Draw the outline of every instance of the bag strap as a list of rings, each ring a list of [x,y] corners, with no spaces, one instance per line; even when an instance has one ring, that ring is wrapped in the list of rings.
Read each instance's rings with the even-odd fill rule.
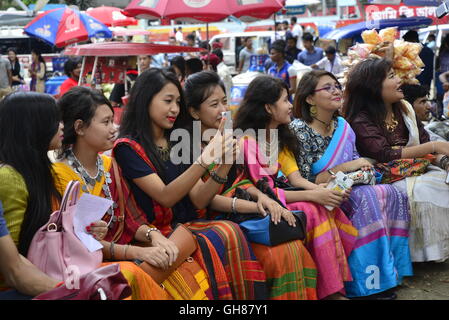
[[[112,241],[118,241],[122,234],[124,229],[125,219],[124,220],[125,214],[125,204],[124,197],[118,166],[115,159],[111,158],[112,162],[112,166],[114,173],[116,186],[117,188],[119,207],[120,214],[117,220],[119,224],[116,232],[114,236],[113,237]]]
[[[73,180],[71,181],[70,181],[65,190],[63,198],[61,202],[60,210],[58,212],[58,217],[55,223],[56,223],[57,227],[62,227],[62,218],[63,212],[65,212],[67,208],[67,205],[72,206],[76,204],[77,203],[80,191],[80,185],[79,181]]]

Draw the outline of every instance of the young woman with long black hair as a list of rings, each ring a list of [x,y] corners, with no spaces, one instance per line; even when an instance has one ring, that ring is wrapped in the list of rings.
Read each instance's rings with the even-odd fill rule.
[[[58,149],[61,145],[63,137],[63,128],[54,98],[45,94],[25,92],[15,92],[5,97],[0,103],[0,200],[3,204],[5,220],[11,236],[19,251],[23,256],[27,256],[30,244],[37,230],[47,222],[52,212],[52,202],[57,202],[60,197],[54,185],[52,166],[47,154],[49,150]],[[105,230],[105,223],[97,223],[90,232],[97,235]]]
[[[266,297],[265,276],[261,267],[250,252],[247,242],[239,227],[235,223],[224,221],[197,221],[198,215],[196,209],[204,209],[218,191],[233,164],[222,164],[213,172],[214,178],[204,183],[200,178],[212,163],[218,159],[225,159],[227,155],[234,157],[237,151],[236,140],[230,135],[222,135],[220,130],[193,164],[175,164],[175,153],[170,151],[173,145],[169,137],[176,125],[176,121],[186,112],[182,88],[175,75],[158,69],[149,69],[140,75],[130,93],[130,101],[125,111],[120,129],[120,137],[115,143],[114,154],[127,180],[139,206],[147,215],[148,221],[155,225],[163,234],[168,235],[176,223],[184,223],[197,233],[197,239],[201,249],[193,256],[207,271],[214,290],[211,297],[222,299],[257,299]]]

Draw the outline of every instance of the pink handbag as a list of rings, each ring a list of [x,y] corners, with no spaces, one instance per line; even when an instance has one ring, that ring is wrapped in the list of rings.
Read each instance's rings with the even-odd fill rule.
[[[59,280],[68,280],[75,281],[80,280],[81,276],[94,270],[99,267],[102,262],[103,257],[101,249],[91,253],[76,235],[74,231],[73,220],[77,202],[78,202],[80,183],[74,180],[67,185],[61,204],[60,210],[52,213],[47,224],[40,228],[36,233],[31,243],[28,253],[28,259],[38,268],[52,278]]]

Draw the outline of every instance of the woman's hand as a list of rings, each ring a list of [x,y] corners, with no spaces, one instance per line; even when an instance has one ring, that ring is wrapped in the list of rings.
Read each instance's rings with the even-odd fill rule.
[[[151,236],[152,246],[160,248],[165,251],[169,258],[168,265],[171,266],[175,262],[177,258],[179,253],[179,249],[177,247],[174,243],[159,232],[155,231],[150,233]]]
[[[449,156],[449,142],[445,141],[433,141],[435,142],[430,142],[434,144],[434,148],[435,152],[439,154],[443,154]]]
[[[312,201],[322,205],[325,206],[339,207],[344,200],[345,195],[346,194],[339,191],[323,188],[316,188],[318,189],[311,190],[312,197]]]
[[[373,166],[369,161],[364,158],[360,158],[346,163],[346,168],[347,172],[352,172],[360,170],[366,171],[371,169]]]
[[[200,158],[202,162],[207,166],[220,159],[222,160],[221,163],[228,164],[232,164],[235,160],[238,153],[238,147],[237,140],[233,137],[232,133],[227,132],[223,133],[225,121],[222,117],[219,128],[213,138],[208,144],[202,153]]]
[[[272,221],[276,223],[280,221],[281,213],[283,208],[275,201],[266,195],[261,193],[258,197],[257,205],[258,211],[261,215],[265,216],[269,213],[272,217]]]
[[[136,250],[136,255],[137,259],[144,261],[154,266],[166,270],[169,266],[169,261],[170,259],[166,252],[166,250],[160,247],[133,247],[134,250]]]
[[[100,220],[93,223],[89,226],[86,227],[86,229],[87,233],[91,234],[96,240],[101,241],[104,239],[107,234],[108,230],[107,223],[104,221]]]

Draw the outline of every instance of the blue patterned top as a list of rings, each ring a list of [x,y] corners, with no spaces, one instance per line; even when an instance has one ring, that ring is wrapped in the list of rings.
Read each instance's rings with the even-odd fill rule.
[[[302,177],[310,181],[314,182],[316,178],[312,173],[312,165],[321,158],[328,147],[332,138],[332,136],[323,137],[322,135],[317,132],[304,121],[300,119],[295,119],[288,125],[299,141],[299,155],[295,155],[298,166]],[[334,121],[334,130],[333,135],[337,126],[338,122],[336,118]]]

